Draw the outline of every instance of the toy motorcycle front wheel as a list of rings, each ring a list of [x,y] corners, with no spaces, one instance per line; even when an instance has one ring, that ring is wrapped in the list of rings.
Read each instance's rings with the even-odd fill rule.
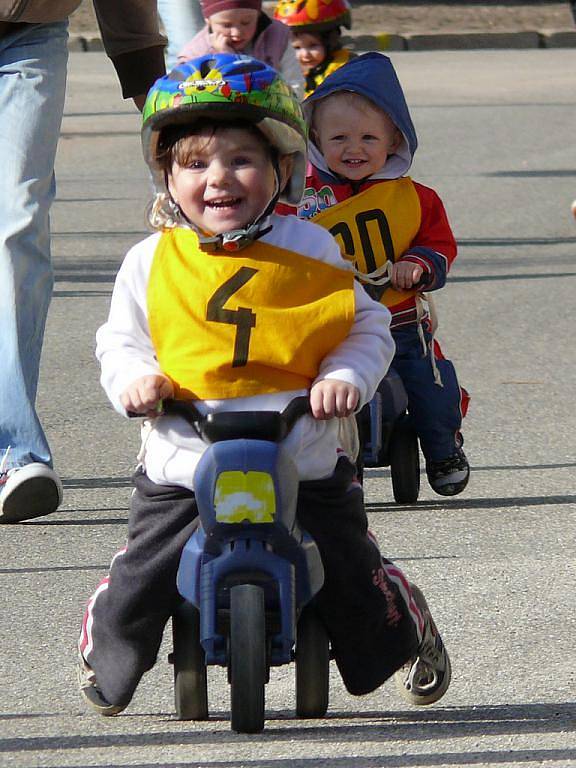
[[[234,731],[241,733],[256,733],[262,731],[264,727],[265,686],[267,677],[266,627],[264,593],[261,587],[251,584],[240,584],[232,587],[230,593],[229,675],[231,686],[231,726]]]

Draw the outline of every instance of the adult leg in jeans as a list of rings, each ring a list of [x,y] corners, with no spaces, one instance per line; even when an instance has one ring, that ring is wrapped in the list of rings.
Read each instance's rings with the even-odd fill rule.
[[[53,512],[61,499],[61,485],[53,470],[50,450],[35,408],[35,403],[45,323],[53,286],[49,234],[49,209],[55,194],[54,163],[64,104],[67,62],[67,22],[15,25],[14,31],[0,37],[0,113],[2,117],[0,136],[0,281],[0,446],[0,522],[11,522]]]
[[[202,28],[205,23],[201,10],[199,0],[158,0],[158,8],[168,39],[168,45],[166,55],[168,72],[177,64],[177,56],[179,52]]]

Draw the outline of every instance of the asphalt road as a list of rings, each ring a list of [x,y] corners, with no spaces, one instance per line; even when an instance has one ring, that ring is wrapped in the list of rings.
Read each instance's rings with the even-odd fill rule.
[[[211,721],[197,725],[174,720],[168,641],[154,670],[145,677],[128,711],[108,721],[85,711],[75,686],[75,645],[84,604],[125,536],[130,474],[139,442],[137,427],[114,414],[100,389],[93,351],[95,330],[105,317],[116,270],[127,248],[145,234],[143,211],[151,189],[140,154],[137,113],[121,100],[111,66],[101,54],[72,54],[68,98],[58,159],[58,197],[52,215],[56,286],[46,337],[39,405],[65,487],[64,506],[50,518],[0,529],[0,765],[32,768],[63,766],[234,768],[405,768],[432,766],[575,766],[575,617],[576,452],[574,404],[574,291],[576,287],[576,228],[568,209],[576,194],[575,92],[576,50],[393,53],[412,108],[421,143],[413,170],[414,177],[435,187],[444,199],[461,248],[448,288],[439,297],[441,340],[473,398],[464,438],[474,474],[466,493],[450,501],[433,495],[424,480],[420,502],[410,508],[393,505],[388,471],[370,470],[366,485],[370,522],[384,549],[424,589],[451,654],[455,676],[449,692],[435,707],[416,709],[403,704],[391,683],[368,697],[352,698],[333,674],[329,716],[321,722],[295,720],[292,669],[274,670],[267,694],[268,724],[260,736],[238,736],[229,731],[228,692],[224,672],[210,674]]]

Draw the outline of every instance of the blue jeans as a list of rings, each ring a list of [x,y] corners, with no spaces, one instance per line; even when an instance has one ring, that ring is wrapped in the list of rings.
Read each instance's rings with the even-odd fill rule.
[[[7,468],[23,466],[31,462],[52,463],[49,446],[35,410],[35,403],[45,323],[52,292],[53,280],[50,251],[49,210],[55,194],[54,163],[64,104],[67,64],[67,21],[58,23],[17,26],[13,32],[0,38],[0,384],[0,462],[10,446]]]
[[[391,366],[396,370],[403,382],[408,398],[408,411],[419,438],[421,448],[427,462],[443,461],[455,452],[457,443],[456,437],[462,426],[462,393],[453,364],[449,360],[436,358],[436,365],[442,380],[442,387],[435,383],[430,354],[423,356],[422,345],[415,326],[408,326],[406,329],[392,331],[396,347],[396,353]],[[428,345],[432,343],[431,335],[425,330],[425,338]]]
[[[177,56],[180,51],[203,27],[205,23],[201,10],[199,0],[158,0],[158,8],[168,39],[168,45],[166,55],[168,72],[177,64]]]

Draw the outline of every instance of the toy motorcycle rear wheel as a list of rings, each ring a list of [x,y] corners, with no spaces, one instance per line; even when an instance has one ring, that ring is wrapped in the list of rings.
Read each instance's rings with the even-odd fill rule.
[[[420,488],[420,469],[418,439],[415,431],[411,424],[408,416],[404,414],[394,425],[389,445],[389,455],[393,494],[396,502],[402,504],[416,503]]]
[[[260,586],[249,584],[240,584],[232,587],[230,593],[230,619],[229,674],[231,685],[231,726],[234,731],[241,733],[256,733],[262,731],[264,727],[265,686],[267,677],[267,655],[264,593]]]
[[[305,718],[321,718],[326,714],[329,702],[329,668],[330,656],[328,636],[317,614],[312,606],[306,606],[301,613],[297,626],[295,657],[296,673],[296,712],[298,717]]]
[[[200,617],[198,609],[186,601],[172,617],[173,643],[173,650],[175,705],[177,715],[180,720],[208,720],[207,676],[204,651],[200,643]]]

